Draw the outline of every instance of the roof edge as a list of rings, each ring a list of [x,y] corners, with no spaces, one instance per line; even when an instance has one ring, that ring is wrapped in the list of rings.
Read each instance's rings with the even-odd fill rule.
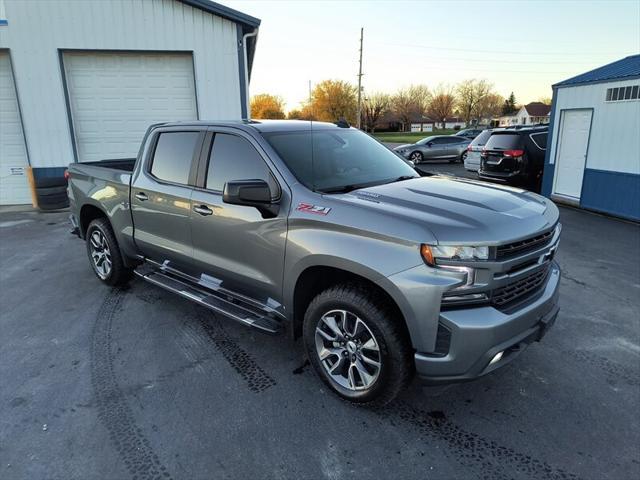
[[[631,59],[639,58],[640,54],[633,54],[635,55],[630,55],[593,69],[574,76],[551,85],[553,89],[565,86],[581,85],[593,83],[600,83],[604,81],[615,81],[619,79],[626,79],[635,77],[638,75],[623,75],[595,80],[574,81],[575,79],[592,73],[593,72],[600,70],[625,61]]]
[[[180,2],[195,8],[208,12],[235,22],[251,29],[259,27],[261,20],[218,3],[208,0],[178,0]]]

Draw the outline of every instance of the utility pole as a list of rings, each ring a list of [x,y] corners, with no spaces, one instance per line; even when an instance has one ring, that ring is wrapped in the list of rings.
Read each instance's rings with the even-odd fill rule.
[[[362,75],[363,77],[362,68],[362,62],[363,40],[363,28],[361,28],[360,42],[359,59],[358,87],[358,94],[357,117],[357,125],[358,129],[361,129],[362,103]]]

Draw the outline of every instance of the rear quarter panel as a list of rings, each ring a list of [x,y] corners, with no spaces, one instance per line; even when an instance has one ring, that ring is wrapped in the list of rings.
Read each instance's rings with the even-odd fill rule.
[[[133,241],[133,229],[129,198],[131,174],[126,171],[91,165],[73,164],[69,168],[70,173],[69,192],[71,212],[80,220],[83,207],[90,205],[96,207],[105,213],[111,224],[118,242],[123,252],[128,256],[134,256],[136,251]],[[81,225],[82,231],[86,229],[87,225]]]

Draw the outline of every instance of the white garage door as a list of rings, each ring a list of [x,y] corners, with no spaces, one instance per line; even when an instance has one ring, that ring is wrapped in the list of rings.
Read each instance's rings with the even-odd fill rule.
[[[580,199],[590,133],[592,110],[588,109],[568,110],[562,112],[558,151],[556,160],[554,193],[575,199]]]
[[[66,52],[64,56],[65,72],[79,161],[93,161],[136,156],[143,134],[149,125],[156,122],[194,120],[197,116],[192,58],[191,54]]]
[[[15,204],[24,204],[31,203],[31,196],[27,178],[26,168],[28,167],[27,154],[25,147],[16,94],[10,63],[9,54],[5,52],[0,52],[0,205]]]

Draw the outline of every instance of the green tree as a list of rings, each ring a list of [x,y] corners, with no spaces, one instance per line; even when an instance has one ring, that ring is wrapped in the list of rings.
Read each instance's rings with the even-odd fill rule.
[[[504,102],[502,109],[502,114],[505,115],[510,115],[514,113],[518,110],[516,103],[516,98],[513,92],[509,95],[509,96]]]

